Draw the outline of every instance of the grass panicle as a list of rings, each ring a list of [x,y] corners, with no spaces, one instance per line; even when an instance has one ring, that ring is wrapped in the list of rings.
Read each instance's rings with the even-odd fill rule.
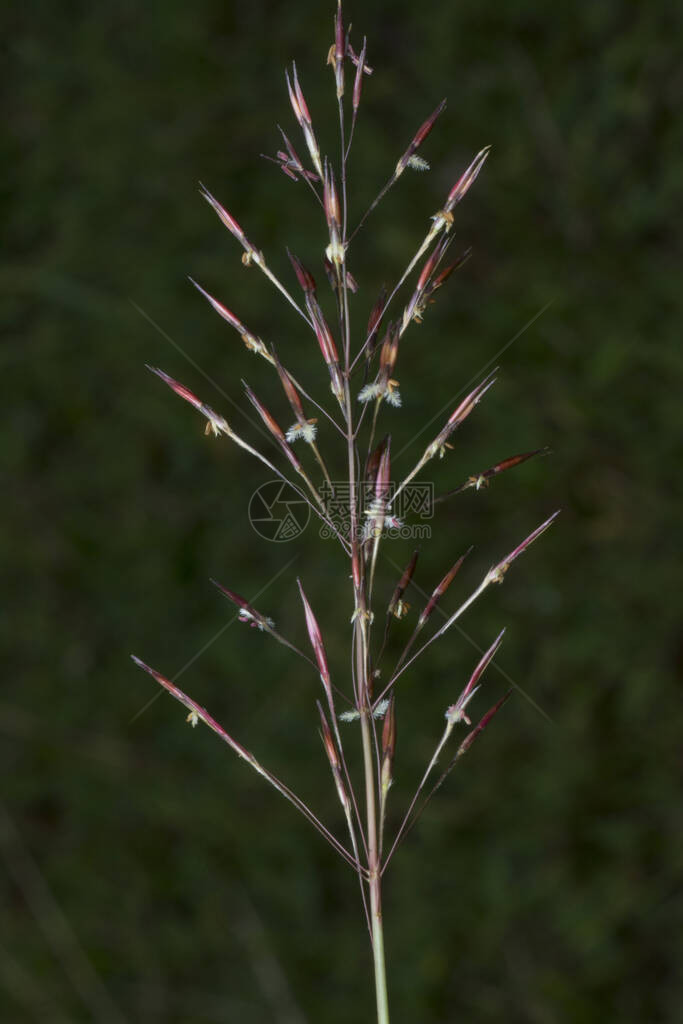
[[[278,126],[283,147],[271,158],[288,179],[281,186],[311,190],[315,217],[324,216],[318,268],[308,269],[294,253],[287,250],[298,290],[294,296],[232,214],[202,185],[199,191],[240,246],[243,266],[256,266],[285,301],[301,330],[310,334],[310,357],[303,382],[290,372],[272,340],[255,334],[226,306],[191,278],[192,284],[252,352],[263,357],[279,379],[279,402],[287,411],[284,429],[249,384],[243,390],[257,417],[253,422],[269,454],[234,431],[226,419],[163,369],[149,369],[206,419],[206,433],[232,442],[295,492],[335,541],[344,563],[339,578],[348,577],[348,605],[340,627],[348,630],[350,668],[329,661],[322,627],[300,579],[296,581],[301,605],[301,638],[286,639],[250,601],[214,580],[215,587],[237,608],[237,619],[274,638],[305,662],[305,671],[318,676],[323,694],[311,685],[311,700],[317,707],[321,740],[342,814],[336,825],[328,824],[176,684],[134,656],[133,661],[185,708],[190,726],[205,725],[306,818],[357,876],[372,954],[378,1024],[390,1022],[381,888],[387,866],[434,794],[508,699],[507,692],[478,718],[474,712],[486,671],[499,651],[504,631],[490,645],[445,713],[446,725],[413,795],[394,821],[390,798],[397,758],[398,682],[493,583],[501,584],[512,564],[550,527],[558,513],[551,515],[488,570],[454,612],[443,606],[469,552],[459,555],[428,596],[414,582],[420,549],[416,549],[387,600],[378,569],[392,531],[403,526],[398,500],[432,460],[450,450],[453,436],[495,384],[497,369],[470,388],[407,474],[395,484],[392,479],[391,436],[382,432],[399,421],[402,398],[395,375],[400,345],[411,324],[421,321],[454,272],[470,257],[469,249],[444,266],[452,242],[456,207],[467,195],[486,162],[491,147],[482,148],[454,184],[395,283],[382,285],[364,328],[352,321],[350,296],[359,287],[347,265],[366,220],[409,168],[428,169],[419,152],[447,106],[444,98],[419,127],[376,196],[352,231],[348,161],[355,129],[374,70],[368,63],[368,43],[353,47],[339,0],[327,59],[334,76],[333,116],[338,117],[339,145],[334,154],[323,152],[294,62],[284,75],[300,143]],[[437,504],[471,489],[484,492],[492,479],[550,450],[541,447],[497,462],[436,499]],[[360,764],[348,765],[343,741],[347,729],[359,730]],[[402,632],[407,639],[393,669],[387,670],[388,635]],[[415,615],[411,590],[425,595]],[[315,274],[331,288],[319,293]],[[436,770],[447,750],[451,753],[439,775]],[[443,694],[453,689],[454,680],[446,679]],[[343,515],[334,504],[343,492]],[[435,630],[432,624],[437,610],[442,618]],[[342,474],[327,467],[344,465]]]

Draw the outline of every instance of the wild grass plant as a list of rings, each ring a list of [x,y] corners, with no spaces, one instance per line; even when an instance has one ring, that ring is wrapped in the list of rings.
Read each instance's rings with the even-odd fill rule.
[[[420,554],[416,549],[387,602],[376,585],[376,570],[382,549],[405,524],[398,514],[399,500],[433,460],[447,457],[453,436],[495,384],[495,371],[477,383],[457,405],[403,478],[392,478],[390,427],[402,404],[397,374],[399,350],[468,253],[453,253],[455,213],[485,164],[490,148],[483,148],[456,179],[396,283],[381,290],[364,327],[351,318],[352,296],[359,288],[351,268],[368,217],[404,173],[428,168],[419,151],[445,107],[444,99],[416,132],[382,189],[358,221],[352,224],[348,165],[364,91],[374,74],[365,41],[354,50],[339,1],[334,22],[334,39],[326,59],[333,72],[340,143],[336,155],[322,153],[295,64],[286,74],[287,90],[304,148],[281,129],[282,147],[273,160],[288,179],[311,192],[314,210],[319,207],[326,229],[315,274],[291,251],[292,283],[277,277],[261,251],[230,212],[202,185],[201,194],[242,248],[242,263],[260,271],[280,294],[322,355],[322,361],[312,358],[305,382],[287,368],[287,355],[249,329],[223,302],[193,281],[201,294],[279,381],[288,421],[276,418],[247,383],[243,391],[275,447],[266,454],[237,433],[224,416],[160,368],[149,368],[206,419],[206,433],[238,445],[301,500],[342,552],[349,581],[348,620],[350,667],[328,665],[324,635],[301,579],[296,582],[310,652],[279,632],[273,621],[236,592],[214,580],[219,591],[238,608],[239,619],[279,642],[304,661],[321,686],[317,703],[321,740],[346,828],[342,836],[175,683],[136,657],[132,659],[186,708],[188,723],[206,725],[300,812],[356,875],[372,954],[378,1024],[390,1021],[381,887],[395,853],[433,795],[510,696],[509,691],[476,717],[472,710],[486,670],[502,643],[504,630],[492,641],[454,701],[446,707],[444,730],[409,803],[395,815],[387,813],[394,771],[399,682],[433,642],[441,639],[487,589],[503,582],[510,565],[553,523],[555,512],[491,565],[472,592],[448,615],[440,606],[469,552],[459,553],[418,614],[412,629],[399,623],[410,616],[409,594]],[[434,499],[434,507],[468,489],[484,490],[495,476],[547,451],[539,449],[507,457]],[[352,764],[347,757],[347,729],[360,730],[361,765]],[[389,633],[403,629],[407,638],[395,664],[388,663]],[[331,468],[340,452],[346,468],[342,479]],[[438,606],[444,621],[434,630],[433,615]]]

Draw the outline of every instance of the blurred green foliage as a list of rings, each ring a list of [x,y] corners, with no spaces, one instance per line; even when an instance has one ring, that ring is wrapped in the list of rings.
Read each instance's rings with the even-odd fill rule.
[[[6,592],[1,626],[6,682],[0,704],[3,780],[0,1017],[3,1021],[279,1022],[371,1020],[371,977],[355,879],[294,813],[203,729],[188,729],[178,706],[156,696],[153,682],[130,666],[130,650],[174,676],[342,832],[316,729],[316,677],[259,633],[229,624],[232,611],[206,581],[211,575],[251,598],[297,643],[307,642],[293,578],[300,573],[323,627],[337,680],[347,672],[349,597],[344,563],[313,527],[288,545],[262,543],[247,525],[247,501],[265,475],[233,446],[203,439],[199,419],[142,369],[146,361],[179,377],[258,440],[243,413],[242,376],[287,419],[272,378],[186,282],[188,272],[229,305],[319,392],[328,387],[315,342],[258,273],[242,267],[237,246],[196,193],[200,179],[225,203],[288,281],[287,244],[314,268],[321,285],[322,220],[308,193],[258,157],[279,148],[278,122],[296,137],[282,70],[295,57],[320,139],[336,152],[332,76],[323,61],[331,40],[332,5],[246,3],[36,3],[4,11],[4,41],[13,84],[5,149],[3,295],[5,526],[0,537]],[[392,864],[385,902],[394,1021],[544,1024],[650,1024],[680,1021],[682,818],[679,577],[682,293],[675,203],[683,170],[679,111],[681,67],[672,42],[683,28],[680,9],[664,2],[637,6],[606,0],[564,9],[541,3],[369,3],[348,8],[357,48],[366,32],[371,64],[350,169],[352,220],[365,209],[422,119],[447,95],[450,104],[423,149],[432,173],[405,178],[372,216],[350,259],[361,288],[352,307],[360,333],[382,282],[395,280],[452,182],[482,144],[494,144],[486,168],[456,215],[457,245],[475,252],[403,345],[398,368],[405,408],[385,413],[404,471],[430,435],[415,436],[489,361],[502,367],[501,378],[434,472],[440,490],[512,453],[548,444],[555,452],[445,506],[422,553],[416,580],[427,591],[466,547],[476,547],[445,605],[452,610],[488,567],[558,506],[562,518],[462,623],[480,648],[508,626],[498,664],[549,717],[518,695],[450,779]],[[398,817],[478,652],[453,631],[403,683],[393,813]],[[507,680],[491,669],[478,711],[502,694]],[[388,596],[397,573],[385,559],[378,579]],[[398,542],[388,553],[403,566],[411,547]]]

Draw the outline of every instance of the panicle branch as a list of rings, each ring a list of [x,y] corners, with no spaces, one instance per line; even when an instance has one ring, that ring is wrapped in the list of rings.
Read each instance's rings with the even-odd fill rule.
[[[135,664],[150,675],[177,700],[189,710],[187,721],[195,727],[200,720],[206,725],[242,759],[277,790],[286,799],[296,807],[328,842],[353,868],[357,870],[357,861],[315,815],[306,804],[279,779],[259,763],[252,753],[239,743],[202,707],[165,677],[135,656],[130,655]]]
[[[276,287],[300,316],[309,322],[305,314],[285,287],[273,273],[267,265],[263,253],[254,246],[248,239],[239,224],[200,182],[200,193],[214,210],[221,221],[239,242],[245,250],[242,257],[242,262],[245,267],[256,265]]]

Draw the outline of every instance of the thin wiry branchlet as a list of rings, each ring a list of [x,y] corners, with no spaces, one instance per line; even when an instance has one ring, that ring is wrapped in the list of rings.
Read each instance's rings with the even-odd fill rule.
[[[354,49],[350,42],[347,41],[347,53],[352,63],[357,67],[361,64],[363,72],[366,76],[370,76],[374,73],[374,69],[368,65],[365,61],[361,61],[361,55],[355,53]],[[364,45],[363,49],[365,49],[365,39],[364,41]]]
[[[289,138],[280,126],[277,126],[282,136],[286,151],[278,150],[275,159],[265,154],[260,154],[266,159],[279,165],[284,174],[295,182],[301,177],[310,183],[314,183],[320,180],[318,175],[304,167],[302,162]]]
[[[239,743],[203,708],[168,679],[135,656],[131,655],[133,662],[151,676],[161,686],[188,709],[188,720],[193,726],[200,720],[206,725],[241,758],[301,812],[347,862],[356,867],[357,861],[325,827],[302,800],[274,775],[262,766],[250,751]]]

